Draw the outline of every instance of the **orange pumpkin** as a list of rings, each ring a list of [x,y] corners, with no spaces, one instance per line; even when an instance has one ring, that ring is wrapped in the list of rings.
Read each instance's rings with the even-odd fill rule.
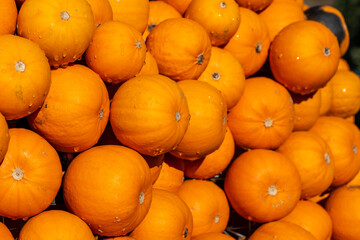
[[[188,206],[192,214],[193,218],[193,229],[192,236],[194,237],[204,233],[211,232],[216,232],[220,233],[224,231],[227,226],[229,219],[230,210],[227,198],[223,190],[217,185],[213,181],[192,179],[192,180],[185,180],[178,190],[177,193],[180,198],[183,199]]]
[[[226,234],[220,233],[204,233],[191,238],[193,240],[235,240],[234,238]]]
[[[323,207],[316,203],[311,201],[300,200],[295,207],[290,213],[280,220],[283,221],[290,222],[296,224],[300,226],[311,233],[317,240],[330,240],[332,233],[332,221],[329,215]]]
[[[7,151],[9,143],[9,131],[7,122],[3,115],[0,112],[0,165],[3,160]]]
[[[330,187],[334,177],[335,169],[333,159],[333,155],[329,146],[322,138],[314,133],[307,131],[299,131],[297,132],[293,132],[277,150],[279,152],[283,154],[295,164],[300,174],[302,185],[302,189],[301,198],[310,198],[320,194]]]
[[[113,13],[113,20],[122,22],[130,25],[134,27],[138,31],[142,34],[146,30],[149,14],[149,0],[133,0],[129,1],[125,0],[109,0]]]
[[[329,214],[331,218],[333,224],[332,231],[332,240],[354,240],[360,238],[360,230],[358,227],[358,223],[360,220],[360,215],[358,210],[360,198],[360,186],[343,186],[331,191],[330,195],[325,204],[325,209]]]
[[[182,15],[184,14],[184,13],[188,7],[192,0],[160,0],[167,3],[172,6]]]
[[[133,240],[135,239],[129,236],[124,236],[122,237],[118,237],[110,238],[106,238],[106,240]]]
[[[317,240],[311,233],[300,226],[296,224],[290,222],[282,221],[275,221],[273,222],[265,223],[255,230],[250,236],[247,240],[270,240],[274,239],[281,240]]]
[[[47,59],[44,53],[37,44],[27,39],[17,36],[7,34],[0,36],[0,51],[5,57],[0,58],[0,88],[4,90],[0,93],[0,111],[7,120],[20,119],[30,114],[40,108],[44,101],[48,93],[51,82],[50,67]]]
[[[198,23],[192,20],[184,18],[174,18],[170,19],[167,19],[158,24],[150,33],[147,38],[146,44],[149,52],[154,56],[158,65],[160,73],[169,77],[175,80],[193,79],[197,79],[205,69],[209,61],[211,53],[211,41],[205,29]]]
[[[162,154],[154,157],[152,157],[148,155],[142,155],[148,164],[150,171],[152,182],[153,185],[156,182],[160,175],[160,171],[161,172],[164,160],[164,155],[166,154]]]
[[[159,175],[157,179],[153,184],[153,188],[161,189],[176,193],[182,184],[184,180],[184,160],[182,159],[177,158],[169,154],[165,154],[164,159]]]
[[[154,156],[166,153],[176,148],[183,138],[189,123],[189,110],[186,98],[178,85],[173,81],[165,76],[157,75],[145,75],[130,79],[120,86],[113,98],[111,106],[110,122],[115,135],[121,143],[134,149],[143,154]]]
[[[245,78],[244,71],[240,62],[235,58],[233,54],[226,50],[216,47],[212,47],[211,51],[211,55],[209,63],[203,72],[198,79],[198,80],[207,82],[217,88],[222,94],[225,100],[227,108],[229,109],[236,105],[240,98],[244,90],[245,86]]]
[[[244,7],[254,11],[257,12],[258,12],[268,7],[273,1],[274,0],[236,0],[240,7]]]
[[[67,152],[81,152],[95,145],[105,128],[109,117],[109,100],[107,91],[104,83],[98,75],[90,69],[82,65],[77,64],[65,68],[61,68],[51,71],[51,85],[49,93],[41,109],[28,117],[30,127],[47,139],[58,151]]]
[[[291,212],[300,198],[301,190],[301,182],[300,175],[294,163],[282,154],[271,150],[261,149],[255,149],[243,153],[233,161],[225,176],[224,188],[231,205],[239,215],[251,221],[258,222],[267,222],[276,220],[285,216]]]
[[[355,176],[355,177],[350,180],[352,181],[350,181],[345,185],[349,186],[360,185],[360,170]]]
[[[4,0],[1,2],[0,9],[0,35],[5,34],[14,34],[16,26],[17,16],[18,13],[16,3],[14,0]]]
[[[229,51],[238,59],[242,66],[244,70],[245,76],[248,77],[254,74],[259,71],[264,64],[268,56],[268,52],[270,45],[270,39],[268,29],[264,21],[256,13],[251,10],[246,8],[240,7],[241,21],[237,31],[223,48]]]
[[[66,206],[72,212],[84,220],[91,228],[94,233],[105,236],[118,236],[125,235],[130,232],[143,220],[149,209],[152,197],[152,185],[149,167],[143,157],[135,151],[126,147],[115,145],[105,145],[94,147],[81,153],[75,157],[68,167],[64,177],[63,188],[63,194]]]
[[[3,240],[14,240],[14,236],[13,238],[12,234],[8,228],[4,223],[0,222],[0,238]]]
[[[27,38],[39,45],[44,51],[49,60],[50,65],[55,67],[64,66],[75,61],[80,58],[87,48],[92,38],[94,31],[94,18],[91,7],[86,0],[74,0],[70,1],[56,0],[51,1],[41,0],[27,0],[22,5],[18,15],[17,26],[17,33],[22,37]],[[61,35],[61,40],[58,39]]]
[[[143,65],[141,69],[136,75],[136,76],[147,75],[159,74],[159,70],[155,59],[151,54],[151,53],[147,51],[145,56],[145,60]]]
[[[320,90],[320,116],[325,115],[327,115],[330,110],[333,93],[332,86],[332,82],[330,79],[324,87],[318,89],[319,92]]]
[[[271,70],[276,80],[280,82],[292,92],[300,94],[309,94],[326,85],[326,84],[336,72],[340,57],[340,53],[336,38],[329,29],[320,23],[313,21],[307,20],[293,23],[282,29],[274,39],[270,48],[269,59]],[[302,36],[300,39],[298,36]]]
[[[46,209],[52,202],[59,191],[62,179],[62,169],[59,157],[54,148],[43,138],[34,132],[23,128],[12,128],[9,130],[10,140],[8,150],[0,167],[0,196],[0,215],[6,217],[13,219],[26,219],[39,213]]]
[[[77,216],[73,214],[63,210],[47,210],[29,219],[24,225],[21,229],[19,238],[25,240],[40,240],[55,239],[80,240],[89,240],[95,238],[91,230],[87,224],[83,220]]]
[[[90,5],[91,6],[94,18],[94,27],[96,28],[98,27],[105,22],[113,20],[113,14],[111,6],[109,0],[87,0]]]
[[[246,148],[260,148],[275,149],[289,136],[293,129],[294,123],[294,105],[290,94],[282,85],[266,77],[254,77],[246,80],[244,92],[239,101],[233,108],[229,110],[228,117],[228,125],[233,135],[236,145]]]
[[[187,9],[184,15],[185,18],[189,18],[201,24],[210,36],[211,42],[213,46],[219,46],[227,43],[230,39],[236,32],[239,26],[241,17],[238,5],[235,0],[225,0],[221,1],[217,0],[209,0],[205,1],[201,0],[192,0]]]
[[[97,73],[98,73],[103,80],[107,82],[117,84],[115,83],[123,82],[133,77],[138,73],[139,73],[144,63],[146,54],[146,46],[140,32],[128,24],[116,21],[108,21],[97,28],[95,32],[92,40],[85,54],[85,59],[88,66]]]
[[[225,101],[220,91],[208,83],[206,82],[194,80],[184,80],[177,83],[183,92],[187,100],[191,117],[189,122],[189,126],[183,138],[174,150],[170,152],[172,154],[177,157],[189,160],[193,160],[201,158],[213,152],[219,148],[225,136],[226,131],[227,113],[227,109]]]
[[[263,11],[259,14],[260,18],[264,21],[268,29],[269,33],[270,41],[273,41],[276,35],[285,27],[292,23],[305,20],[306,18],[302,8],[296,1],[292,0],[273,0],[271,4]]]
[[[345,58],[340,58],[339,64],[338,65],[338,69],[336,70],[349,70],[350,72],[350,67],[347,61],[348,60],[343,59]]]
[[[149,211],[142,222],[135,229],[130,235],[132,237],[137,240],[189,240],[192,234],[193,222],[192,215],[189,208],[183,200],[176,194],[165,190],[153,188],[153,193],[151,206]]]

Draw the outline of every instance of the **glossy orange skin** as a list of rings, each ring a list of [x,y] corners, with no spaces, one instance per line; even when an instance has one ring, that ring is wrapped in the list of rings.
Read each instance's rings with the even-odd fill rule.
[[[331,150],[327,143],[319,136],[314,133],[307,131],[296,131],[298,132],[293,132],[277,150],[279,152],[283,154],[295,164],[300,174],[302,185],[302,189],[301,198],[306,199],[313,197],[322,193],[329,188],[333,180],[335,172],[335,167]]]
[[[94,19],[94,27],[96,28],[105,22],[113,20],[113,12],[109,1],[107,0],[87,0],[91,7],[93,13]]]
[[[235,0],[209,0],[205,1],[201,0],[192,0],[187,9],[184,15],[185,18],[191,19],[201,24],[207,31],[210,37],[213,46],[219,46],[227,43],[237,30],[241,21],[241,17],[238,5]]]
[[[143,157],[135,151],[129,148],[117,145],[106,145],[94,147],[83,152],[75,157],[69,166],[65,174],[63,184],[63,193],[66,206],[72,212],[83,219],[91,228],[94,233],[105,236],[118,236],[125,235],[130,232],[143,220],[149,209],[152,197],[152,185],[150,171],[149,167]]]
[[[317,240],[330,240],[332,233],[332,221],[329,215],[323,207],[316,203],[311,201],[304,200],[300,200],[297,204],[295,208],[286,216],[280,220],[293,223],[298,225],[302,227],[306,230],[310,232]]]
[[[235,240],[234,238],[228,235],[221,233],[205,233],[196,236],[191,239],[194,240]]]
[[[350,70],[350,67],[348,63],[344,58],[340,58],[339,64],[338,66],[338,70]]]
[[[236,105],[240,98],[244,90],[245,86],[245,76],[244,71],[240,62],[235,58],[233,54],[226,50],[216,47],[212,47],[210,60],[207,66],[204,71],[200,76],[198,80],[207,82],[217,88],[222,94],[225,100],[227,108],[229,109]]]
[[[130,79],[120,86],[113,98],[111,106],[110,122],[115,135],[121,143],[134,149],[143,154],[154,156],[166,153],[176,148],[180,143],[188,127],[190,116],[186,97],[176,82],[162,75],[145,75]]]
[[[189,160],[195,160],[203,157],[219,148],[225,136],[227,119],[227,109],[225,101],[220,91],[213,86],[206,82],[194,80],[184,80],[177,83],[182,90],[188,102],[190,116],[189,126],[183,138],[176,148],[172,151],[170,153],[177,157]]]
[[[325,115],[327,115],[330,110],[333,93],[332,86],[332,80],[328,81],[326,85],[318,90],[319,91],[320,91],[320,112],[320,116]]]
[[[63,210],[47,210],[29,219],[21,229],[19,238],[22,240],[42,240],[51,239],[58,238],[56,239],[79,240],[93,240],[94,236],[91,230],[87,224],[83,220],[77,216],[73,214]]]
[[[12,128],[9,130],[10,140],[8,150],[0,167],[0,177],[2,180],[0,183],[0,215],[14,220],[19,219],[26,219],[35,215],[45,210],[51,203],[59,191],[62,179],[62,169],[59,157],[54,148],[43,138],[34,132],[30,130],[22,128]],[[23,176],[20,175],[22,170]]]
[[[260,11],[264,9],[270,5],[273,1],[274,0],[236,0],[240,7],[244,7],[256,12]]]
[[[178,196],[185,201],[191,211],[193,218],[193,229],[192,236],[194,237],[207,232],[216,232],[220,233],[224,231],[227,226],[229,219],[230,209],[228,201],[224,191],[217,185],[213,182],[208,180],[201,180],[193,179],[184,181],[177,192]]]
[[[55,0],[50,2],[46,0],[27,0],[22,5],[18,15],[17,26],[17,33],[22,37],[27,38],[36,43],[43,49],[49,60],[50,65],[55,67],[64,66],[79,59],[88,47],[94,32],[94,18],[90,4],[85,0]],[[58,40],[61,35],[61,41]]]
[[[0,222],[0,238],[3,240],[14,240],[13,236],[12,235],[12,234],[8,228],[4,223]]]
[[[151,54],[151,53],[147,51],[145,56],[145,60],[143,65],[139,72],[136,75],[136,76],[147,75],[159,74],[159,70],[155,59]]]
[[[85,53],[85,59],[88,67],[100,75],[101,78],[106,82],[116,84],[127,80],[133,77],[138,73],[139,73],[144,63],[146,55],[146,46],[140,32],[128,24],[116,21],[108,21],[97,28],[90,44]]]
[[[358,209],[359,207],[358,203],[360,198],[360,186],[343,186],[331,191],[330,195],[325,204],[325,209],[329,214],[332,220],[333,225],[332,238],[334,240],[352,240],[359,239],[360,235],[360,229],[357,227],[360,217]]]
[[[186,10],[191,2],[193,0],[159,0],[165,2],[172,6],[182,15],[183,15]]]
[[[165,190],[153,188],[153,193],[151,206],[149,211],[142,222],[135,229],[130,235],[132,237],[137,240],[189,240],[192,234],[193,224],[192,215],[189,208],[183,200],[176,194]]]
[[[8,120],[20,119],[32,113],[41,107],[48,93],[51,83],[50,66],[44,53],[37,44],[27,39],[17,36],[7,34],[0,36],[0,50],[5,57],[0,58],[0,86],[3,90],[0,97],[0,111],[4,116]],[[15,65],[20,63],[24,64],[22,68]]]
[[[149,0],[133,0],[129,1],[125,0],[109,0],[111,6],[113,11],[113,20],[123,22],[133,26],[134,28],[142,34],[145,30],[147,26],[147,23],[149,15]]]
[[[245,90],[238,103],[233,108],[229,110],[228,117],[228,125],[233,135],[236,145],[245,148],[258,148],[275,149],[288,137],[293,130],[294,122],[294,105],[290,94],[282,85],[269,78],[261,77],[248,78],[245,82]],[[269,125],[266,121],[270,121]]]
[[[16,26],[17,16],[18,13],[16,3],[14,0],[4,0],[1,2],[0,9],[0,23],[1,21],[0,30],[0,35],[5,34],[14,34]]]
[[[269,59],[271,70],[276,80],[280,82],[292,92],[300,94],[309,94],[326,85],[326,84],[336,72],[340,56],[339,47],[335,35],[327,28],[323,25],[314,21],[307,20],[293,23],[284,28],[280,32],[275,38],[270,48]],[[301,39],[295,36],[302,35]]]
[[[158,24],[150,33],[147,38],[146,43],[148,50],[155,58],[159,68],[159,72],[175,80],[193,79],[197,79],[205,69],[209,61],[211,53],[211,41],[205,29],[198,23],[192,20],[184,18],[173,18],[171,19],[167,19]]]
[[[0,112],[0,165],[3,160],[7,151],[9,143],[10,138],[9,135],[9,130],[7,122],[3,115]]]
[[[67,152],[81,152],[95,145],[103,132],[106,126],[109,116],[109,100],[107,91],[104,83],[98,75],[86,66],[77,64],[63,68],[56,69],[51,71],[51,85],[49,93],[41,109],[28,117],[28,121],[32,129],[36,131],[50,142],[58,151]]]
[[[154,157],[152,157],[148,155],[142,155],[148,164],[150,171],[152,182],[153,185],[157,180],[159,176],[162,169],[163,164],[164,160],[164,155],[166,154],[162,154]]]
[[[300,175],[294,163],[288,159],[282,154],[271,150],[261,149],[254,149],[243,153],[233,161],[228,170],[225,177],[224,189],[231,205],[239,215],[251,221],[258,222],[267,222],[276,220],[282,218],[292,211],[300,198],[301,190],[301,182]]]
[[[260,18],[258,14],[249,9],[242,7],[240,7],[241,22],[236,32],[223,48],[229,51],[238,59],[242,66],[244,70],[245,76],[248,77],[256,73],[264,64],[268,56],[268,50],[270,46],[270,41],[269,32],[265,22]]]
[[[315,93],[307,95],[293,94],[292,93],[292,97],[294,102],[295,116],[294,127],[294,131],[304,131],[310,129],[315,123],[317,119],[320,115],[321,101],[321,95],[320,91],[316,91]]]

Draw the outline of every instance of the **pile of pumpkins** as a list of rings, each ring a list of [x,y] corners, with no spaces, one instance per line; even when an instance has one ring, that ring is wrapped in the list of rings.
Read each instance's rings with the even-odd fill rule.
[[[349,46],[349,33],[343,16],[339,10],[331,6],[308,6],[300,0],[13,0],[2,0],[0,6],[0,187],[0,239],[5,240],[76,240],[106,239],[129,240],[229,240],[233,239],[326,240],[360,240],[360,210],[360,133],[354,119],[360,108],[360,80],[343,57]],[[21,222],[19,232],[13,231],[8,223],[14,221]]]

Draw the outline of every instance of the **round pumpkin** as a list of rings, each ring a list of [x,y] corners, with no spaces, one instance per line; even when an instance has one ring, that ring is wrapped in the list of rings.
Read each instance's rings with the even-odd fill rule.
[[[90,4],[85,0],[74,0],[70,1],[56,0],[51,1],[41,0],[26,0],[22,5],[18,14],[17,27],[17,33],[22,37],[27,38],[36,43],[43,49],[49,60],[50,65],[55,67],[64,66],[79,59],[88,47],[94,32],[94,18]],[[61,40],[58,39],[61,35]]]
[[[105,145],[94,147],[79,154],[72,160],[65,173],[63,184],[63,193],[65,204],[70,211],[84,220],[91,228],[94,233],[105,236],[118,236],[125,235],[130,232],[143,220],[149,209],[152,197],[152,185],[150,171],[149,167],[143,157],[133,149],[117,145]]]
[[[95,145],[100,137],[106,126],[109,116],[109,100],[107,91],[103,81],[97,74],[87,67],[79,64],[75,64],[66,68],[55,69],[51,71],[51,85],[49,93],[44,102],[40,110],[32,114],[27,118],[31,128],[48,140],[58,151],[67,152],[81,152]]]
[[[110,238],[106,238],[106,240],[133,240],[135,239],[129,236],[124,236],[122,237],[118,237]]]
[[[201,158],[218,149],[223,141],[226,131],[227,113],[227,109],[225,101],[220,91],[213,86],[206,82],[194,80],[184,80],[177,83],[183,92],[187,100],[191,117],[189,122],[189,126],[183,138],[174,150],[170,152],[172,154],[177,157],[189,160],[193,160]]]
[[[4,116],[8,120],[20,119],[32,113],[42,106],[50,88],[51,80],[50,67],[47,59],[44,53],[37,44],[27,39],[17,36],[7,34],[0,36],[0,51],[4,57],[0,58],[0,88],[3,89],[0,94],[0,111]]]
[[[29,219],[24,225],[21,229],[19,238],[22,240],[41,240],[56,239],[79,240],[93,240],[94,236],[90,228],[82,219],[75,215],[66,211],[62,210],[47,210]]]
[[[188,240],[192,237],[193,221],[192,215],[189,208],[183,200],[177,194],[165,190],[153,188],[153,193],[151,206],[143,221],[135,229],[130,235],[132,237],[137,240]]]
[[[109,1],[107,0],[87,0],[91,7],[93,13],[94,19],[94,27],[96,28],[98,27],[105,22],[113,20],[113,14],[111,6]]]
[[[327,115],[330,110],[333,93],[332,86],[332,82],[330,79],[324,87],[318,89],[319,92],[320,90],[320,116]]]
[[[217,0],[209,0],[205,1],[201,0],[192,0],[187,9],[184,15],[185,18],[191,19],[201,24],[210,36],[211,42],[213,46],[219,46],[227,43],[230,39],[236,32],[239,26],[241,19],[241,17],[238,5],[235,0],[225,0],[221,1]]]
[[[1,22],[0,29],[0,35],[5,34],[14,34],[16,26],[18,12],[16,4],[17,3],[13,0],[4,0],[1,2],[0,9],[0,24]]]
[[[229,235],[222,233],[204,233],[191,238],[193,240],[235,240],[234,238]]]
[[[143,157],[146,161],[147,162],[150,169],[151,179],[153,185],[156,182],[160,175],[164,161],[164,158],[165,154],[164,154],[153,157],[148,155],[142,155]]]
[[[233,108],[229,110],[228,117],[228,125],[233,135],[236,145],[245,148],[260,148],[275,149],[288,137],[293,130],[294,122],[294,104],[290,94],[285,87],[269,78],[263,77],[254,77],[246,80],[244,92],[237,104]]]
[[[3,160],[7,151],[9,143],[9,131],[7,122],[4,116],[0,113],[0,165]]]
[[[187,101],[182,91],[175,81],[161,75],[145,75],[130,79],[120,86],[112,100],[111,109],[110,120],[112,128],[116,137],[121,143],[134,149],[143,154],[154,156],[166,153],[176,148],[181,142],[188,127],[190,116]]]
[[[43,211],[48,208],[59,191],[62,179],[62,168],[59,156],[54,148],[43,138],[34,132],[30,130],[22,128],[11,128],[9,131],[10,138],[8,150],[0,167],[0,198],[0,215],[14,220],[19,219],[26,219],[35,215]]]
[[[203,180],[193,179],[184,181],[177,192],[178,196],[188,205],[193,217],[193,228],[192,237],[194,237],[207,232],[216,232],[220,233],[224,231],[227,226],[229,219],[230,209],[227,198],[223,190],[213,182],[208,180]]]
[[[245,76],[244,71],[240,62],[235,58],[233,54],[226,50],[216,47],[212,47],[210,60],[207,66],[204,71],[200,76],[198,80],[207,82],[217,88],[222,94],[224,98],[226,103],[227,109],[229,109],[236,105],[240,98],[244,90],[245,86]]]
[[[148,50],[145,55],[145,60],[143,65],[140,70],[136,75],[137,76],[146,75],[150,75],[159,74],[159,70],[155,59]]]
[[[160,0],[167,3],[172,6],[182,15],[184,14],[184,13],[188,7],[192,0]]]
[[[236,0],[240,7],[244,7],[256,12],[258,12],[268,7],[273,1],[274,0]]]
[[[253,75],[261,69],[265,62],[268,56],[268,52],[270,45],[270,41],[269,32],[267,27],[264,21],[260,18],[258,14],[249,9],[242,7],[240,7],[241,22],[236,32],[223,48],[229,51],[238,59],[242,66],[246,77]]]
[[[326,27],[320,23],[310,20],[306,20],[293,23],[282,29],[274,39],[270,48],[269,59],[271,70],[276,80],[281,83],[291,91],[303,95],[311,93],[324,86],[336,72],[340,57],[340,53],[336,38],[332,32]]]
[[[338,70],[349,70],[350,72],[350,67],[348,62],[344,58],[340,58],[339,64],[338,67],[337,71]]]
[[[301,192],[301,180],[300,175],[295,164],[281,153],[270,150],[262,149],[255,149],[243,153],[233,161],[226,173],[224,185],[224,189],[231,205],[239,215],[248,220],[256,222],[267,222],[279,219],[287,215],[293,210],[300,198]]]
[[[170,19],[167,19],[158,24],[150,33],[147,38],[146,43],[148,50],[154,57],[158,65],[160,74],[165,75],[175,80],[193,79],[197,79],[205,69],[209,61],[211,53],[211,41],[205,29],[198,23],[190,19],[182,18],[174,18]]]
[[[146,46],[140,32],[128,24],[116,21],[108,21],[97,28],[90,44],[86,51],[85,58],[87,65],[94,71],[99,74],[104,81],[115,84],[118,83],[123,82],[133,77],[138,73],[139,73],[144,63],[146,55]]]
[[[14,236],[13,238],[12,234],[9,229],[4,223],[0,222],[0,238],[3,240],[14,240]]]

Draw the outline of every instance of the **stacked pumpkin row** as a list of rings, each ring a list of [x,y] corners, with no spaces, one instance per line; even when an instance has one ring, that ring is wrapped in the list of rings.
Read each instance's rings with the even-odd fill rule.
[[[24,219],[25,224],[20,233],[20,239],[52,239],[56,236],[65,239],[87,239],[111,237],[105,239],[233,239],[229,234],[239,237],[245,235],[253,240],[269,236],[281,239],[358,239],[356,205],[359,193],[357,177],[360,167],[358,148],[360,136],[353,119],[360,107],[360,80],[349,68],[345,60],[341,59],[349,45],[349,37],[342,14],[333,7],[317,7],[306,9],[302,1],[287,0],[257,1],[226,0],[150,1],[89,0],[55,1],[35,0],[17,1],[19,12],[14,0],[8,0],[2,26],[9,26],[0,37],[0,53],[4,55],[0,63],[0,86],[5,90],[0,95],[1,129],[0,204],[0,215],[12,219]],[[235,232],[229,215],[232,209],[243,218],[260,224],[259,228],[247,234]],[[331,14],[342,31],[336,35],[318,19]],[[66,210],[47,210],[61,189]],[[62,167],[60,156],[68,156],[67,167]],[[225,177],[224,184],[212,182],[220,175]],[[325,208],[317,202],[325,195],[327,199]],[[348,205],[347,211],[342,210],[343,203]],[[25,120],[25,125],[17,125],[20,120]]]

